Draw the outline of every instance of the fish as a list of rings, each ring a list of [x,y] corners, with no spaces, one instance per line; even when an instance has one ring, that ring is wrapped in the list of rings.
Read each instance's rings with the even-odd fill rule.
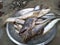
[[[43,9],[38,13],[40,14],[36,17],[41,17],[45,15],[49,12],[50,12],[50,9]]]
[[[23,42],[26,43],[31,39],[31,35],[28,30],[26,31],[19,36],[21,37]]]
[[[44,19],[46,20],[40,19],[39,19],[34,23],[38,24],[42,24],[48,21],[49,20],[51,19]]]
[[[18,17],[15,17],[21,19],[26,19],[30,17],[32,17],[33,12],[31,12],[24,15],[22,15]]]
[[[21,19],[17,18],[10,17],[12,18],[9,18],[5,21],[6,23],[11,22],[13,23],[14,22],[22,24],[24,24],[25,21]]]
[[[41,17],[41,18],[45,18],[52,19],[56,18],[55,14],[53,13],[47,13],[46,15]]]
[[[14,24],[14,28],[18,31],[24,26],[18,24]]]
[[[16,19],[15,22],[19,24],[24,24],[25,20],[20,19]]]
[[[34,11],[24,15],[22,15],[18,17],[11,17],[5,20],[7,21],[4,22],[13,22],[17,19],[21,19],[20,20],[29,18],[30,17],[34,17],[38,18],[43,16],[49,12],[50,12],[50,9],[43,9],[39,11]]]
[[[21,29],[19,34],[25,32],[27,30],[32,29],[35,25],[36,18],[28,18],[25,22],[22,29]]]
[[[24,15],[19,16],[21,17],[15,17],[21,19],[26,19],[30,17],[37,17],[38,18],[43,16],[49,12],[50,12],[50,9],[40,9],[42,10],[34,11],[33,11]]]
[[[60,21],[60,18],[58,18],[53,20],[49,23],[48,24],[44,29],[43,35],[50,31],[57,22]]]
[[[23,41],[26,42],[27,42],[32,38],[38,34],[39,34],[43,33],[44,29],[43,31],[44,27],[48,24],[46,23],[49,23],[50,20],[47,21],[47,22],[37,25],[35,25],[32,29],[28,30],[27,30],[22,33],[21,33],[20,37],[21,36]],[[32,27],[32,26],[31,25],[31,27]]]
[[[15,22],[16,18],[10,17],[11,18],[7,18],[5,22],[7,23],[10,22]]]
[[[47,21],[46,22],[36,25],[32,30],[32,35],[38,34],[38,32],[40,32],[43,28],[44,30],[44,27],[52,20],[47,19],[43,21]]]

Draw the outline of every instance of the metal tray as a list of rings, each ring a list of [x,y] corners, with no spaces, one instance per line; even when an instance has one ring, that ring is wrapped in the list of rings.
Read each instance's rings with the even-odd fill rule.
[[[39,45],[43,45],[47,44],[55,37],[56,33],[56,24],[49,32],[44,35],[40,37],[41,36],[36,36],[35,38],[30,40],[27,44],[30,45],[36,45],[34,44]],[[7,34],[11,41],[12,41],[16,44],[19,45],[23,45],[23,41],[22,43],[21,38],[15,30],[13,24],[11,23],[7,23],[6,26],[6,30]],[[25,11],[26,13],[29,12],[24,10],[29,10],[30,12],[34,9],[32,8],[30,9],[25,9],[18,12],[18,14],[18,15],[17,14],[16,12],[16,16],[18,16],[20,15],[19,14],[20,13]],[[24,13],[21,14],[24,15]]]

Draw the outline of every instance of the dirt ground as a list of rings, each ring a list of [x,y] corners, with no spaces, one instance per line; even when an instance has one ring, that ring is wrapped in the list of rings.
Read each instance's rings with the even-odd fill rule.
[[[7,18],[10,16],[8,12],[8,15],[4,15],[4,16],[0,17],[0,45],[17,45],[15,44],[12,41],[11,42],[6,33],[6,30],[5,27],[2,27],[3,24],[6,18]],[[31,1],[28,4],[25,8],[30,8],[30,7],[33,7],[39,4],[44,4],[44,5],[48,5],[49,7],[53,7],[55,9],[55,2],[53,2],[54,0],[50,0],[48,1],[48,0],[34,0],[34,1]],[[48,45],[60,45],[60,22],[57,24],[57,34],[56,34],[56,37]],[[59,13],[59,11],[58,12],[56,10],[55,11],[53,10],[52,11]],[[56,0],[55,0],[56,1]],[[57,8],[57,7],[56,7]]]

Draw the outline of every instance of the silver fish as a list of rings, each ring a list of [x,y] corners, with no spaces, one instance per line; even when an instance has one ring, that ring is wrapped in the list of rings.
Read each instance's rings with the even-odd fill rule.
[[[11,17],[11,18],[6,19],[5,23],[6,22],[15,22],[16,18]]]
[[[35,11],[29,13],[25,15],[21,15],[20,17],[13,17],[9,18],[4,22],[14,22],[17,18],[22,19],[26,19],[30,17],[38,17],[36,18],[44,16],[46,14],[51,10],[49,9],[43,9],[39,12],[38,10],[37,12]]]
[[[20,17],[17,17],[15,18],[26,19],[30,17],[41,17],[48,13],[49,11],[50,13],[50,9],[43,9],[39,11],[34,11],[29,13],[25,15],[21,15]]]
[[[49,23],[44,29],[43,36],[45,34],[52,29],[55,24],[59,21],[60,21],[60,18],[58,18],[54,20]]]
[[[8,18],[5,22],[14,22],[22,24],[24,24],[25,21],[21,19],[17,18],[16,18],[10,17],[12,18]]]
[[[32,30],[32,35],[38,34],[39,31],[43,29],[44,29],[44,28],[47,24],[48,23],[51,21],[48,19],[46,19],[47,21],[41,24],[35,26]]]
[[[56,18],[55,14],[53,13],[49,13],[44,16],[40,18],[43,18],[52,19]]]
[[[46,20],[41,19],[39,19],[34,23],[38,24],[42,24],[48,21],[50,19],[44,19]]]

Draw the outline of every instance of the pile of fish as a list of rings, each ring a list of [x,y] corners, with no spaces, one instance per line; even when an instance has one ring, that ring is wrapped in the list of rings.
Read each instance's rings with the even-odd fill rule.
[[[46,9],[44,9],[34,10],[32,15],[28,14],[26,15],[22,15],[19,17],[15,17],[9,18],[5,21],[8,22],[12,22],[14,25],[14,29],[15,27],[16,31],[19,35],[20,36],[22,37],[23,42],[25,42],[25,43],[29,41],[29,39],[30,41],[32,37],[33,38],[38,35],[42,35],[44,30],[44,27],[54,18],[49,19],[51,18],[40,18],[42,17],[49,13],[50,11],[50,9],[48,8]]]

